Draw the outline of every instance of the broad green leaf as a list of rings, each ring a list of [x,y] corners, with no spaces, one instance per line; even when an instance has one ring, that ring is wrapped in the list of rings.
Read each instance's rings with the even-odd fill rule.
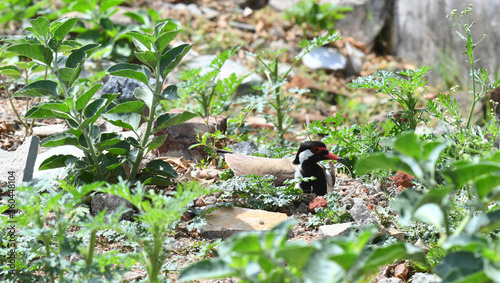
[[[182,113],[166,113],[162,115],[157,118],[157,126],[155,130],[153,132],[155,133],[165,128],[182,123],[191,119],[197,116],[197,114],[191,112],[185,111]]]
[[[126,34],[132,37],[134,45],[141,51],[153,51],[152,48],[153,40],[151,36],[147,34],[143,33],[139,31],[131,31]]]
[[[493,162],[485,161],[481,161],[483,162],[472,164],[464,164],[457,167],[453,168],[443,171],[443,175],[447,178],[449,182],[454,184],[457,189],[461,188],[470,181],[472,181],[481,176],[488,174],[496,173],[500,172],[500,164]]]
[[[92,118],[101,114],[104,109],[106,103],[106,99],[100,98],[98,99],[97,99],[92,102],[85,107],[83,114],[84,118],[89,119],[87,118]]]
[[[175,30],[166,32],[159,36],[155,42],[155,44],[159,53],[163,55],[167,49],[168,46],[181,30],[182,29],[178,26]]]
[[[413,215],[413,218],[418,221],[420,221],[424,223],[432,225],[439,229],[442,229],[442,224],[444,220],[444,215],[439,205],[434,203],[426,203],[416,209]]]
[[[119,5],[122,3],[126,1],[124,0],[103,0],[100,2],[99,11],[102,13],[106,13],[111,8]]]
[[[145,106],[144,102],[140,101],[132,100],[133,101],[128,101],[121,103],[117,104],[116,106],[112,108],[108,111],[105,113],[121,113],[136,112],[140,112]]]
[[[100,142],[96,144],[97,149],[101,151],[120,142],[125,141],[124,137],[121,136],[115,133],[102,133]]]
[[[89,58],[93,53],[95,51],[96,51],[100,44],[88,44],[71,53],[68,57],[66,63],[65,62],[66,67],[71,68],[75,68],[79,65],[83,64],[85,60]]]
[[[71,155],[54,155],[44,160],[40,165],[39,170],[44,170],[56,168],[65,167],[67,166],[66,162],[69,160],[73,159],[77,159],[75,156]]]
[[[51,50],[42,45],[38,44],[32,44],[24,43],[26,44],[21,44],[10,46],[7,50],[18,54],[27,57],[37,60],[41,62],[47,66],[51,66],[50,65],[53,59],[53,55]]]
[[[474,253],[458,251],[449,253],[435,266],[434,271],[441,278],[443,282],[468,282],[472,283],[481,282],[491,282],[485,275],[483,269],[483,259],[473,254]]]
[[[168,162],[158,159],[157,159],[148,163],[145,168],[143,168],[142,172],[147,173],[151,173],[157,175],[164,176],[168,178],[175,178],[179,175],[177,173],[171,166]]]
[[[161,135],[159,136],[155,136],[152,140],[152,141],[148,143],[147,148],[149,149],[146,151],[150,152],[150,151],[159,147],[163,145],[164,144],[167,137],[167,135]]]
[[[396,211],[400,214],[400,220],[402,225],[409,225],[414,211],[416,208],[417,203],[421,200],[424,194],[420,191],[412,190],[404,190],[396,199],[390,202],[390,206]]]
[[[24,87],[18,91],[12,96],[17,97],[40,97],[49,96],[53,97],[57,99],[58,97],[58,85],[56,82],[48,80],[40,80],[32,83]]]
[[[31,31],[35,34],[40,38],[44,39],[48,37],[49,35],[49,21],[47,18],[43,17],[39,17],[36,19],[30,20],[30,23],[32,27]]]
[[[393,170],[398,170],[413,174],[413,171],[406,163],[402,162],[399,156],[391,154],[376,154],[362,158],[357,162],[355,166],[356,174],[359,175],[365,174],[374,170],[382,170],[386,169]]]
[[[133,79],[141,82],[149,86],[149,79],[151,76],[151,70],[146,67],[140,65],[125,63],[120,63],[113,66],[108,69],[108,74]]]
[[[103,119],[104,119],[114,125],[131,130],[135,131],[138,129],[141,119],[141,115],[137,113],[106,113],[102,115]]]
[[[164,78],[165,77],[166,77],[168,73],[172,71],[180,62],[182,59],[187,53],[191,49],[192,45],[188,44],[184,44],[177,46],[169,50],[163,55],[162,55],[160,63],[160,72]]]
[[[497,210],[476,216],[470,220],[465,229],[469,233],[471,234],[479,232],[486,233],[493,231],[500,228],[500,211],[498,208]]]
[[[41,141],[40,146],[45,147],[53,147],[65,145],[73,145],[77,146],[79,145],[78,138],[73,135],[74,134],[67,132],[63,132],[65,133],[61,133],[57,134],[44,138],[42,142]]]
[[[9,65],[5,66],[1,66],[0,69],[0,74],[12,77],[19,77],[22,75],[21,70],[17,67],[12,65]]]
[[[422,146],[418,140],[417,136],[413,133],[406,133],[399,136],[394,143],[394,149],[399,152],[407,156],[413,157],[414,159],[419,160],[422,158]]]
[[[192,281],[200,279],[211,278],[211,279],[220,278],[224,278],[238,275],[235,269],[234,269],[227,263],[223,259],[219,258],[207,260],[202,260],[195,263],[191,265],[182,271],[178,279],[179,282],[183,282]]]
[[[152,105],[154,97],[154,96],[150,89],[148,88],[142,89],[144,88],[136,88],[133,93],[136,98],[141,101],[150,109],[152,109]]]
[[[59,116],[50,110],[46,109],[42,109],[35,106],[28,110],[26,114],[25,113],[25,118],[32,119],[41,119],[56,118]]]
[[[308,245],[305,242],[303,246],[296,243],[291,244],[282,248],[277,252],[277,256],[282,257],[289,265],[298,269],[298,270],[302,270],[305,266],[309,260],[311,255],[316,249],[314,246]]]
[[[136,57],[143,63],[147,65],[153,69],[156,69],[159,59],[155,53],[151,51],[144,51],[140,52],[135,52]]]
[[[406,244],[407,243],[397,242],[387,245],[383,246],[379,246],[371,248],[366,248],[363,252],[359,257],[359,259],[362,263],[358,270],[365,274],[376,269],[388,264],[392,263],[396,260],[408,259],[408,254]],[[420,250],[419,257],[421,260],[425,260],[425,255],[424,251],[417,248],[414,249]]]
[[[237,253],[247,255],[258,255],[263,252],[263,248],[260,243],[259,239],[259,235],[256,233],[245,233],[240,236],[236,236],[231,238],[231,239],[227,245],[225,245],[224,250],[233,253]]]
[[[103,84],[97,84],[93,86],[81,95],[76,101],[75,106],[77,110],[79,112],[84,109],[95,94],[98,91],[102,85]]]
[[[71,87],[78,77],[79,77],[82,70],[82,66],[78,66],[77,68],[61,68],[56,71],[56,74],[59,80],[62,84],[66,85],[67,88]]]
[[[484,201],[487,196],[492,192],[493,192],[495,188],[499,188],[500,186],[500,172],[495,172],[497,173],[492,173],[478,177],[474,180],[475,187],[479,197]],[[493,196],[495,200],[499,197],[497,196]]]
[[[169,86],[165,88],[162,92],[161,96],[163,99],[170,100],[179,100],[178,89],[176,85],[169,85]]]
[[[168,179],[157,176],[150,175],[146,174],[142,175],[140,175],[138,179],[145,185],[167,186],[168,186],[172,185],[172,181]]]
[[[53,36],[49,43],[49,45],[53,50],[57,50],[65,38],[79,19],[77,18],[63,18],[56,21],[57,22],[62,22],[58,26],[53,32]],[[54,22],[50,25],[52,26],[55,22]]]

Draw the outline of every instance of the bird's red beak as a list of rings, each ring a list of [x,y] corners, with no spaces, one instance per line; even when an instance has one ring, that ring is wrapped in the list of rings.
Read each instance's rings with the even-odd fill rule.
[[[325,156],[325,157],[331,160],[335,160],[344,159],[330,152],[326,155]]]

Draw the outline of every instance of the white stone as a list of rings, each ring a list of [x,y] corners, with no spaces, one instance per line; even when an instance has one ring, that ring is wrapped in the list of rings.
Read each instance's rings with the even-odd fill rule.
[[[324,225],[319,227],[319,231],[326,237],[345,236],[347,236],[351,230],[352,225],[353,226],[354,222],[350,222],[348,223],[340,223],[328,225]]]
[[[318,47],[307,54],[302,58],[302,62],[311,69],[321,69],[340,70],[345,69],[347,61],[344,55],[338,52],[334,49],[329,47]]]

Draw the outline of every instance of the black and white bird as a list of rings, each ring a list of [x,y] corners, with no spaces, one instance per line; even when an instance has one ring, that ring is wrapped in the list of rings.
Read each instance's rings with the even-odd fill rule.
[[[311,177],[315,177],[315,180],[304,181],[300,183],[301,189],[306,193],[314,193],[321,196],[332,190],[335,183],[335,167],[331,172],[317,162],[327,160],[345,161],[346,160],[330,152],[324,143],[319,141],[308,141],[301,144],[297,153],[295,159],[279,159],[260,157],[256,157],[242,154],[222,152],[227,163],[236,175],[256,175],[260,176],[271,175],[276,176],[274,183],[276,186],[282,185],[285,180],[300,177],[304,178]]]

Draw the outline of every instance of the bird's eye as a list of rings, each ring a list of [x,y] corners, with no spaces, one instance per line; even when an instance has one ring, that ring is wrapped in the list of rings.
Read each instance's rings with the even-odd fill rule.
[[[316,147],[313,147],[312,146],[311,151],[313,154],[317,154],[321,151],[320,150],[319,148],[315,146]]]

